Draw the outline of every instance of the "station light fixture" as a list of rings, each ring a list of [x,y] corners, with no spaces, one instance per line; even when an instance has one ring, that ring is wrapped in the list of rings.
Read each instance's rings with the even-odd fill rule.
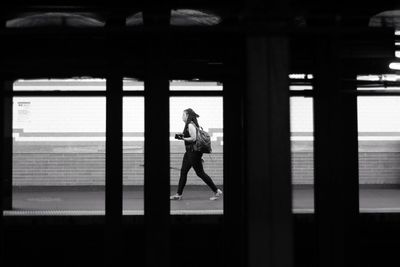
[[[389,68],[393,70],[400,70],[400,62],[393,62],[389,64]]]

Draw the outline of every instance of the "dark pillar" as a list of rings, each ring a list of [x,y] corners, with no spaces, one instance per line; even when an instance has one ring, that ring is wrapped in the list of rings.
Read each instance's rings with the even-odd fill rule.
[[[288,37],[247,37],[247,87],[245,105],[246,152],[246,167],[247,235],[247,266],[253,267],[260,266],[292,266],[292,202],[290,136],[289,117],[289,86],[288,82],[289,66],[289,54]]]
[[[122,139],[123,133],[123,78],[118,71],[122,59],[119,50],[117,39],[110,30],[107,37],[107,46],[108,72],[106,76],[106,166],[106,180],[105,205],[106,217],[105,248],[106,266],[122,266],[123,263],[122,254],[123,247],[122,240],[123,233],[122,228],[123,197],[123,143]],[[115,27],[124,26],[126,18],[115,15],[115,17],[110,17],[106,23],[106,27]]]
[[[4,227],[3,210],[12,208],[12,98],[6,95],[12,90],[12,83],[6,82],[5,79],[0,79],[0,103],[2,104],[0,107],[0,135],[1,139],[0,144],[0,265],[6,266],[7,262],[5,258],[5,248],[4,235],[5,231]],[[0,28],[5,28],[7,22],[2,18],[0,21]]]
[[[106,250],[106,266],[120,266],[121,262],[122,238],[122,168],[122,83],[122,77],[111,75],[107,77],[106,124],[106,189],[105,196],[106,204],[105,208],[106,212],[106,242],[105,246]]]
[[[0,131],[1,135],[0,150],[0,160],[1,164],[0,177],[0,264],[7,265],[5,250],[4,236],[5,232],[4,225],[3,210],[12,210],[12,152],[13,140],[12,136],[13,104],[13,100],[11,93],[13,86],[13,82],[10,81],[0,80],[1,84],[1,91],[0,93],[2,106],[0,106]]]
[[[314,90],[314,117],[315,177],[315,210],[317,233],[317,266],[329,267],[350,266],[358,266],[358,247],[357,240],[359,205],[358,178],[357,106],[357,99],[355,95],[342,93],[341,77],[345,67],[340,65],[339,41],[331,36],[320,37],[316,45],[316,64]]]
[[[2,203],[3,210],[12,210],[12,173],[13,139],[12,135],[13,119],[13,99],[11,95],[13,88],[13,82],[2,80],[2,104],[1,108],[2,130],[2,147],[1,152],[2,156],[1,167],[2,165],[1,174],[2,179],[1,183]]]
[[[244,38],[232,38],[226,43],[235,43],[235,49],[227,49],[226,52],[224,64],[230,71],[223,81],[223,111],[224,117],[223,121],[224,139],[224,195],[223,199],[224,217],[224,262],[225,266],[245,266],[245,221],[244,198],[245,194],[244,171],[244,130],[243,126],[244,120],[244,113],[243,98],[246,85],[244,74],[245,56],[244,58],[245,43]]]
[[[167,33],[169,21],[169,9],[149,12],[144,11],[144,26],[157,27],[160,31],[147,36],[146,63],[145,90],[145,171],[144,194],[145,232],[146,266],[151,267],[170,266],[170,239],[169,235],[170,227],[170,202],[169,198],[170,192],[170,164],[169,160],[170,156],[169,141],[169,82],[167,70],[168,37]]]

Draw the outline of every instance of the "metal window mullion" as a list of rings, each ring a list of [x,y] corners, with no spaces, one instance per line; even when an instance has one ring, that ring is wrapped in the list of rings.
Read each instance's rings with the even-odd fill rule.
[[[117,218],[119,222],[122,213],[122,164],[123,166],[122,157],[122,133],[123,129],[122,120],[123,109],[122,102],[122,77],[115,76],[117,77],[109,77],[107,80],[107,84],[106,113],[106,214],[107,218],[113,221]]]
[[[194,90],[192,91],[170,91],[169,93],[171,97],[198,97],[216,97],[223,96],[223,91],[208,91]]]
[[[346,94],[341,93],[341,74],[344,68],[339,60],[337,48],[340,42],[333,36],[326,36],[316,41],[316,71],[314,81],[314,97],[313,101],[314,119],[314,185],[314,199],[316,226],[317,255],[316,260],[318,266],[354,266],[358,263],[357,224],[359,208],[358,177],[357,113],[357,104],[356,95]]]
[[[106,83],[106,185],[105,207],[106,213],[106,233],[105,246],[106,266],[122,266],[123,260],[122,256],[123,246],[122,238],[123,234],[122,224],[123,208],[123,78],[120,69],[123,59],[122,57],[120,40],[118,36],[114,34],[113,30],[125,27],[125,18],[118,12],[110,12],[106,20],[106,24],[104,28],[106,32],[106,43],[107,71],[108,73]]]
[[[168,93],[169,81],[165,78],[153,76],[154,80],[150,79],[145,82],[145,87],[147,91],[145,99],[145,166],[144,197],[145,232],[146,258],[146,266],[169,266],[169,244],[170,206],[169,198],[170,190],[170,180],[169,117],[169,98]]]
[[[161,30],[160,32],[147,35],[145,54],[146,58],[145,77],[145,170],[144,193],[145,237],[145,265],[149,267],[170,266],[170,171],[169,124],[169,88],[168,65],[168,57],[169,37],[168,30],[170,18],[170,8],[158,8],[144,10],[143,14],[144,24],[145,28],[155,27]]]
[[[17,97],[102,97],[106,96],[106,92],[104,91],[13,91],[8,93],[10,94]]]
[[[115,75],[110,75],[107,79],[106,85],[107,89],[106,106],[106,156],[105,207],[106,221],[105,246],[106,266],[113,266],[121,260],[122,238],[122,212],[123,206],[122,202],[123,178],[123,150],[122,133],[123,129],[122,120],[123,112],[122,99],[122,77]]]
[[[293,266],[293,254],[292,207],[291,166],[289,114],[289,86],[287,78],[289,74],[289,37],[281,37],[248,36],[247,41],[247,85],[245,99],[245,118],[244,122],[246,131],[246,162],[245,166],[246,180],[246,197],[247,266]]]
[[[131,96],[136,97],[134,96],[138,97],[141,97],[145,96],[145,92],[143,91],[123,91],[123,96]]]
[[[12,141],[12,131],[13,109],[13,99],[7,92],[12,90],[13,83],[10,81],[0,80],[1,84],[0,88],[1,92],[0,120],[1,127],[0,128],[1,133],[0,158],[1,162],[0,179],[0,263],[6,263],[5,254],[5,240],[4,217],[4,210],[8,210],[12,209]]]
[[[244,201],[245,192],[244,187],[244,145],[243,118],[243,105],[242,88],[244,88],[244,79],[232,77],[227,77],[223,84],[224,88],[223,105],[223,134],[224,138],[223,155],[223,179],[224,195],[223,200],[224,218],[223,222],[224,226],[224,263],[228,266],[235,265],[244,266],[245,252],[245,236],[244,232],[245,218]]]
[[[13,81],[6,81],[2,80],[2,90],[3,94],[2,101],[2,147],[1,151],[2,155],[2,171],[1,175],[2,179],[1,183],[2,189],[2,206],[3,210],[8,210],[12,209],[12,158],[13,152],[12,148],[13,144],[12,134],[13,120],[13,97],[8,93],[12,91],[13,85]]]

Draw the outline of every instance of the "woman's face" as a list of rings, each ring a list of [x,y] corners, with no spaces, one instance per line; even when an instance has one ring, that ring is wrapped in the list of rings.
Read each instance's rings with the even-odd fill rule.
[[[184,111],[182,115],[182,118],[183,122],[187,123],[185,122],[187,122],[188,114]]]

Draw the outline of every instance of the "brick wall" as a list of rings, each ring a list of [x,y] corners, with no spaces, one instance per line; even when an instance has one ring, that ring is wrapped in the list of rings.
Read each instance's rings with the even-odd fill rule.
[[[105,153],[14,153],[13,158],[13,183],[18,186],[27,185],[104,185],[105,181]],[[144,179],[144,155],[141,153],[124,153],[123,171],[124,185],[143,185]],[[212,155],[203,155],[204,163],[204,169],[212,178],[216,184],[222,184],[223,170],[223,153],[213,153]],[[179,179],[180,170],[183,154],[181,153],[172,153],[170,157],[171,175],[171,184],[176,185]],[[204,184],[203,180],[197,177],[193,169],[191,169],[188,175],[188,180],[187,184]]]
[[[25,132],[21,129],[14,129],[15,136],[13,144],[13,184],[17,186],[32,185],[42,186],[47,185],[105,185],[105,141],[77,141],[76,138],[86,138],[93,140],[105,137],[105,133],[93,133],[67,132],[59,133]],[[139,140],[143,137],[143,133],[124,133],[124,138],[139,138],[135,141],[123,141],[123,181],[125,185],[144,185],[144,142]],[[210,155],[204,154],[204,169],[212,178],[216,184],[222,184],[223,176],[223,140],[221,129],[212,129],[208,131],[213,136],[212,143],[213,153]],[[171,171],[171,184],[176,185],[179,179],[181,163],[185,149],[182,141],[174,140],[175,133],[171,133],[170,151]],[[205,184],[202,180],[196,176],[194,170],[189,171],[187,185]],[[64,138],[63,142],[53,138]]]
[[[313,175],[314,168],[313,157],[313,153],[311,152],[296,152],[292,153],[292,160],[291,158],[292,166],[292,184],[313,184],[313,180],[314,174]]]
[[[13,160],[13,181],[14,185],[104,185],[105,179],[105,153],[14,153]],[[400,152],[359,152],[360,184],[400,184]],[[313,152],[296,152],[292,154],[292,166],[293,184],[313,184]],[[143,159],[143,154],[135,153],[124,153],[124,185],[142,185],[144,176]],[[206,171],[213,179],[216,184],[222,184],[223,170],[223,153],[215,153],[217,154],[204,155],[204,166]],[[177,184],[179,177],[181,162],[183,155],[182,153],[173,153],[171,156],[171,184]],[[202,180],[197,177],[192,169],[189,173],[188,180],[188,184],[203,184]]]
[[[375,184],[400,185],[400,141],[371,141],[359,141],[359,180],[360,184]],[[313,172],[314,167],[313,160],[313,146],[312,141],[296,141],[292,143],[292,168],[293,184],[312,184],[314,175]]]
[[[105,179],[105,153],[13,153],[13,184],[16,185],[104,185]]]
[[[14,185],[104,185],[105,179],[105,153],[15,153],[13,157],[13,179]],[[359,152],[360,180],[360,184],[400,184],[400,152]],[[292,154],[292,164],[293,184],[312,184],[313,180],[313,152],[296,152]],[[124,153],[124,185],[139,185],[143,184],[144,171],[143,164],[143,154],[133,153]],[[203,155],[205,170],[213,179],[216,184],[221,184],[223,178],[222,153],[210,154],[211,158],[207,155]],[[177,184],[179,177],[181,163],[183,155],[182,153],[173,153],[171,156],[171,184]],[[192,169],[189,173],[188,180],[188,184],[203,184],[202,180],[197,177]]]
[[[24,142],[14,142],[13,167],[13,185],[105,185],[105,153],[104,142]],[[359,162],[360,184],[400,184],[400,141],[359,141]],[[313,156],[313,141],[292,141],[292,168],[293,184],[312,184],[314,175]],[[124,185],[143,185],[144,170],[143,143],[137,142],[124,142]],[[212,155],[203,155],[205,171],[212,177],[216,184],[223,184],[223,155],[222,138],[218,138],[213,144],[214,151]],[[184,149],[182,142],[171,142],[171,184],[176,185],[178,181]],[[192,169],[188,177],[188,184],[204,184],[202,180],[196,176]]]
[[[400,152],[359,152],[359,172],[360,178],[363,184],[400,184]]]

